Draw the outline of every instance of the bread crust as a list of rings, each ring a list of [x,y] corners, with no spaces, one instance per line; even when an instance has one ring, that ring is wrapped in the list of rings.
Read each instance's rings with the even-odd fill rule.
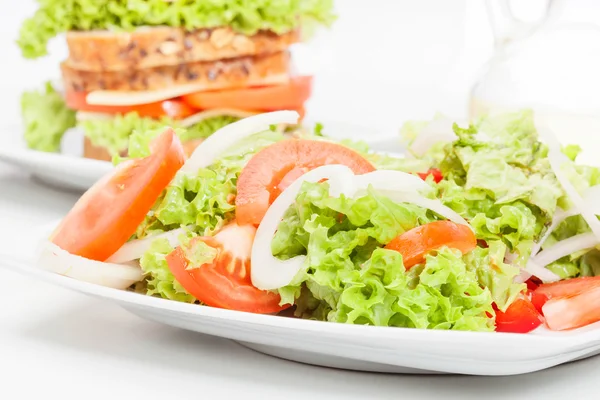
[[[176,65],[185,63],[214,61],[224,59],[275,53],[283,51],[293,44],[301,40],[300,31],[296,30],[280,35],[267,31],[262,31],[252,36],[240,34],[227,27],[188,31],[184,28],[160,27],[141,27],[132,32],[93,31],[71,31],[66,34],[69,56],[67,64],[70,68],[88,71],[113,71],[150,68],[159,66]]]
[[[138,70],[106,71],[101,72],[80,70],[72,68],[66,61],[61,64],[62,75],[65,89],[77,92],[88,92],[100,90],[129,91],[143,91],[163,89],[181,85],[195,84],[199,86],[198,91],[254,86],[284,80],[289,75],[290,67],[290,56],[287,51],[272,54],[252,57],[241,57],[223,61],[199,62],[165,66],[160,66]]]

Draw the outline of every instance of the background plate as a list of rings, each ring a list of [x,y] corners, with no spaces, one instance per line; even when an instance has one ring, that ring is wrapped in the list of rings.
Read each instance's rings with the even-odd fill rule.
[[[69,190],[84,191],[90,187],[105,174],[113,168],[110,162],[87,159],[82,157],[83,140],[81,135],[66,135],[63,144],[63,154],[48,153],[27,149],[21,138],[22,128],[17,124],[4,129],[10,132],[7,141],[0,146],[0,160],[18,166],[43,183]],[[393,130],[385,131],[348,123],[333,121],[323,122],[323,132],[335,139],[347,138],[366,141],[371,144],[374,150],[389,152],[401,152],[403,149],[399,142],[399,134]],[[315,122],[307,121],[308,126],[314,126]]]

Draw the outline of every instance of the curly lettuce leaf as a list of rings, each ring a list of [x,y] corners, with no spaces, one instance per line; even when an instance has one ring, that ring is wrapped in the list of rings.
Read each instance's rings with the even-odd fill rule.
[[[95,146],[105,148],[111,156],[122,154],[128,146],[130,136],[135,132],[151,132],[167,126],[171,126],[172,121],[166,118],[159,120],[139,116],[138,112],[131,112],[123,115],[118,114],[106,119],[88,119],[79,122],[79,126],[83,129],[84,134],[91,142]]]
[[[236,187],[238,177],[243,167],[254,154],[263,148],[284,138],[282,134],[271,130],[255,134],[241,140],[227,150],[219,160],[209,167],[199,169],[196,174],[178,174],[163,192],[150,212],[138,229],[136,234],[138,238],[157,232],[172,230],[182,226],[192,227],[195,232],[204,235],[209,235],[220,228],[233,219],[235,211],[234,199],[237,192]],[[129,150],[137,156],[145,156],[148,151],[148,145],[154,136],[160,132],[154,131],[147,132],[133,135]]]
[[[71,30],[87,30],[101,29],[130,31],[141,26],[161,26],[182,27],[189,30],[227,26],[245,35],[252,35],[261,30],[269,30],[281,35],[302,25],[304,30],[310,30],[318,24],[330,25],[335,19],[332,0],[289,0],[283,1],[261,0],[220,0],[210,1],[178,0],[174,1],[156,0],[38,0],[39,8],[32,17],[26,20],[21,27],[17,42],[25,58],[37,58],[47,54],[47,45],[50,40],[61,33]]]
[[[336,198],[329,197],[329,187],[327,183],[320,184],[304,182],[295,203],[288,209],[271,243],[272,253],[279,258],[284,259],[303,254],[307,255],[307,269],[299,274],[291,284],[279,290],[283,303],[292,303],[295,297],[300,294],[301,287],[305,282],[315,298],[325,301],[334,309],[339,294],[343,287],[338,273],[343,270],[353,270],[356,263],[366,262],[374,249],[388,242],[398,235],[418,225],[432,221],[436,218],[426,210],[412,204],[396,203],[372,190],[365,196],[355,199],[350,199],[343,196]]]
[[[168,240],[159,238],[153,241],[148,251],[140,258],[140,264],[142,271],[146,274],[147,290],[146,295],[157,296],[171,300],[190,303],[195,303],[196,299],[186,291],[174,277],[170,270],[166,261],[166,256],[174,250]]]
[[[282,260],[302,254],[307,256],[305,269],[299,272],[291,284],[278,290],[283,302],[298,304],[296,315],[307,318],[347,323],[443,329],[493,330],[493,321],[484,312],[492,310],[490,292],[479,286],[475,272],[468,270],[460,255],[450,250],[443,250],[429,257],[423,267],[416,267],[405,273],[401,254],[380,248],[398,235],[417,226],[436,220],[435,215],[413,204],[397,203],[369,188],[366,195],[353,199],[342,196],[338,198],[329,197],[328,183],[304,183],[295,203],[287,210],[271,243],[272,253]]]
[[[539,239],[545,228],[550,222],[564,194],[547,161],[547,148],[539,141],[533,120],[533,114],[528,111],[483,118],[466,128],[454,127],[457,139],[445,147],[445,158],[438,164],[445,179],[437,185],[438,195],[442,202],[469,220],[475,229],[479,240],[501,240],[511,252],[520,252],[517,256],[522,260],[535,240]]]
[[[508,307],[527,286],[524,284],[514,283],[514,278],[520,274],[520,268],[504,262],[507,246],[502,242],[498,240],[488,242],[488,248],[478,247],[464,256],[467,269],[474,272],[480,285],[486,288],[490,291],[493,301],[501,311],[505,311]]]
[[[21,99],[21,104],[22,118],[25,126],[24,137],[28,147],[32,149],[47,152],[56,152],[60,150],[61,139],[66,131],[76,125],[75,112],[69,109],[60,93],[56,91],[50,82],[47,82],[44,89],[40,91],[23,92]]]
[[[93,145],[104,148],[115,158],[115,163],[123,161],[119,156],[127,150],[129,157],[143,157],[149,154],[149,144],[151,140],[163,131],[167,127],[172,127],[182,141],[201,139],[208,137],[221,128],[238,120],[239,119],[231,116],[219,116],[206,119],[195,125],[183,128],[178,121],[168,118],[154,119],[140,116],[136,111],[120,115],[118,114],[106,119],[90,119],[82,121],[78,124],[83,130],[85,136],[89,138]]]
[[[479,285],[474,272],[469,270],[461,257],[460,251],[443,248],[435,254],[428,255],[422,268],[405,272],[400,253],[390,250],[376,249],[363,267],[354,269],[342,277],[344,287],[339,297],[337,308],[328,314],[328,320],[345,323],[430,329],[482,331],[494,331],[494,319],[485,314],[493,315],[492,298],[489,290]]]

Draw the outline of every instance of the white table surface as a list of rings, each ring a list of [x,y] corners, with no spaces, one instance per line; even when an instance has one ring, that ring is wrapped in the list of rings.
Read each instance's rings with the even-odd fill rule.
[[[130,399],[245,398],[319,399],[450,398],[596,398],[600,357],[532,374],[510,377],[404,376],[348,372],[298,364],[261,355],[229,341],[180,330],[140,319],[113,305],[43,283],[29,280],[15,273],[0,269],[0,399],[30,399],[56,395],[63,399]],[[343,65],[350,79],[329,82],[317,90],[318,97],[313,103],[313,109],[342,119],[352,117],[366,123],[378,122],[387,117],[392,124],[404,117],[426,117],[437,110],[460,111],[473,75],[488,55],[484,16],[470,9],[462,21],[461,10],[453,11],[445,0],[415,2],[379,0],[368,9],[383,11],[388,34],[401,38],[396,43],[398,50],[380,51],[362,36],[370,32],[364,12],[364,1],[339,1],[346,9],[329,43],[335,51],[320,50],[322,55],[331,55],[321,66],[327,76],[338,76],[336,69]],[[12,167],[0,164],[0,252],[15,252],[27,244],[14,233],[61,217],[79,196],[40,185]],[[33,2],[25,0],[4,5],[0,18],[0,46],[5,60],[0,68],[0,112],[3,122],[13,122],[18,116],[18,95],[25,86],[31,87],[55,72],[59,56],[34,63],[23,63],[13,43],[20,21],[34,9]],[[419,61],[430,61],[451,45],[453,55],[460,55],[454,64],[428,62],[425,74],[417,74],[424,66]],[[402,89],[389,101],[381,98],[379,89],[390,89],[392,84]],[[339,92],[346,93],[348,87],[359,87],[359,96],[339,96]],[[446,43],[439,41],[449,37],[470,39],[462,43]],[[391,56],[385,63],[373,64],[374,58]],[[440,10],[442,6],[447,8],[432,17],[428,10]],[[0,130],[0,137],[20,134]],[[465,32],[450,30],[464,25]],[[386,10],[380,7],[393,5],[398,8]],[[451,2],[460,8],[465,2]],[[355,30],[360,21],[363,30]],[[362,47],[352,47],[359,40]],[[337,97],[329,97],[334,89]]]

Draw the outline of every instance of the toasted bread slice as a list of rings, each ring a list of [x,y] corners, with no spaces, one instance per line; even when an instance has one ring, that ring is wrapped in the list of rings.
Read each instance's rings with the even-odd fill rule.
[[[285,50],[291,45],[300,41],[300,31],[296,30],[280,35],[265,30],[250,37],[237,33],[228,27],[187,31],[182,28],[164,27],[143,27],[131,32],[97,31],[69,31],[66,36],[69,51],[68,66],[73,69],[92,71],[113,71],[131,69],[139,69],[203,61],[213,61],[224,59],[273,53]]]
[[[232,88],[261,85],[265,82],[273,82],[273,76],[288,76],[290,68],[290,56],[288,52],[279,52],[273,54],[251,57],[242,57],[223,61],[199,62],[166,66],[161,66],[139,70],[108,71],[100,72],[86,71],[74,69],[66,62],[61,63],[62,74],[65,90],[89,92],[101,90],[116,91],[144,91],[173,88],[179,85],[193,85],[196,91]]]

